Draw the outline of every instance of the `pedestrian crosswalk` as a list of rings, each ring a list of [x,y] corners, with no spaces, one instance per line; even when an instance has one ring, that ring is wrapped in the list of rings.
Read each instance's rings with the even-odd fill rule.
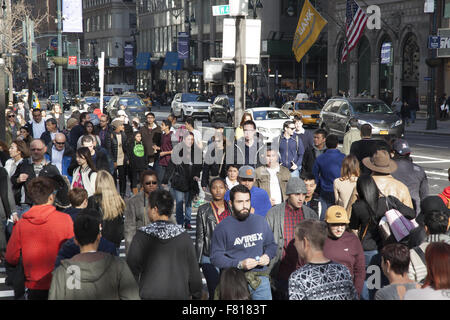
[[[5,267],[3,261],[0,265],[0,300],[14,300],[14,292],[11,287],[10,287],[5,284],[6,278],[6,272]],[[195,244],[196,229],[195,231],[196,225],[196,215],[197,209],[193,208],[193,212],[192,214],[191,221],[192,229],[187,231],[191,238]],[[122,240],[120,247],[119,256],[124,259],[126,259],[125,240]],[[203,276],[203,284],[206,289],[206,281]]]

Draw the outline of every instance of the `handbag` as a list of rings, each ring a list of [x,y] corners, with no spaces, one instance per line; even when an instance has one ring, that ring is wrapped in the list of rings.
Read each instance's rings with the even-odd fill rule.
[[[403,214],[395,208],[389,209],[389,204],[388,197],[385,197],[386,201],[386,205],[388,210],[385,213],[384,217],[380,220],[379,225],[379,231],[384,241],[392,235],[393,235],[397,242],[399,242],[409,235],[412,230],[419,226],[415,220],[409,220],[403,216]]]

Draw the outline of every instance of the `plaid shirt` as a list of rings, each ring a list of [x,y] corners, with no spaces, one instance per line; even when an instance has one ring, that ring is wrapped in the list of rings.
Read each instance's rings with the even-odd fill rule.
[[[219,209],[212,201],[211,204],[214,210],[217,215],[219,221],[217,222],[219,223],[227,217],[231,215],[231,213],[228,209],[228,207],[225,202],[225,208],[223,212],[219,214],[218,211]]]
[[[304,218],[302,208],[296,209],[291,208],[291,206],[289,206],[286,200],[285,210],[284,221],[284,248],[282,257],[284,258],[289,242],[291,242],[294,238],[294,231],[296,224],[305,219]]]

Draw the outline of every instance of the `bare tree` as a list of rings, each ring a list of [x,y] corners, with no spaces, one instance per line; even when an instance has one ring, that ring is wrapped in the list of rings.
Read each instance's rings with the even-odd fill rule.
[[[26,60],[27,62],[29,86],[32,79],[33,79],[32,66],[32,50],[27,50],[24,52],[19,49],[20,45],[26,41],[23,38],[23,29],[22,22],[28,19],[32,20],[34,19],[35,33],[39,35],[40,28],[44,26],[48,18],[48,13],[38,14],[33,18],[33,14],[32,7],[23,0],[17,0],[12,7],[11,0],[6,0],[6,16],[3,22],[3,28],[4,40],[3,47],[5,53],[9,54],[7,59],[5,71],[8,76],[9,84],[9,101],[13,101],[13,93],[12,89],[14,85],[14,78],[15,74],[14,69],[14,64],[11,55],[21,54]],[[31,96],[33,94],[29,92]]]

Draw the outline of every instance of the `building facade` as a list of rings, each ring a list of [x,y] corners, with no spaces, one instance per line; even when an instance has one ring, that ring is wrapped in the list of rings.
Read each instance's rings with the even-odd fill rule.
[[[346,0],[328,1],[327,12],[334,15],[334,19],[329,21],[328,34],[328,83],[327,90],[329,95],[336,95],[347,91],[351,96],[364,95],[373,95],[390,104],[397,97],[404,100],[418,99],[421,110],[426,110],[430,98],[431,70],[426,62],[430,55],[428,47],[428,38],[432,33],[432,22],[433,14],[424,13],[424,0],[395,1],[375,0],[357,1],[359,5],[365,12],[369,5],[377,5],[380,9],[381,29],[365,29],[363,35],[344,64],[340,63],[343,48],[345,41],[345,20]],[[448,23],[448,19],[443,19],[442,12],[444,1],[437,1],[437,25]],[[442,70],[438,70],[437,84],[444,76]],[[444,89],[441,84],[441,88],[435,91],[436,98]]]
[[[135,71],[136,39],[136,4],[135,0],[83,0],[83,24],[84,36],[81,53],[82,65],[82,83],[83,91],[91,90],[98,87],[98,72],[96,62],[102,51],[105,55],[105,91],[116,92],[131,90],[135,88],[135,83],[136,75]]]
[[[138,76],[137,85],[139,90],[160,92],[166,90],[170,91],[221,92],[233,93],[234,65],[225,65],[221,81],[205,83],[203,77],[203,61],[222,57],[223,21],[227,16],[213,16],[212,6],[228,4],[228,0],[176,0],[172,1],[152,0],[138,0],[137,6],[138,14]],[[307,61],[305,69],[295,59],[292,49],[293,38],[304,0],[282,0],[278,1],[260,0],[261,6],[255,6],[250,10],[247,19],[262,19],[261,41],[262,39],[260,65],[249,65],[247,69],[247,87],[249,91],[272,96],[277,89],[304,89],[305,85],[311,91],[319,90],[326,91],[327,85],[325,81],[327,52],[326,47],[327,37],[323,35],[305,58]],[[190,36],[189,47],[189,58],[177,62],[177,52],[178,36],[179,32],[188,32]],[[321,11],[323,0],[312,0],[313,5]],[[174,59],[172,64],[165,61]],[[252,1],[255,5],[258,1]]]

